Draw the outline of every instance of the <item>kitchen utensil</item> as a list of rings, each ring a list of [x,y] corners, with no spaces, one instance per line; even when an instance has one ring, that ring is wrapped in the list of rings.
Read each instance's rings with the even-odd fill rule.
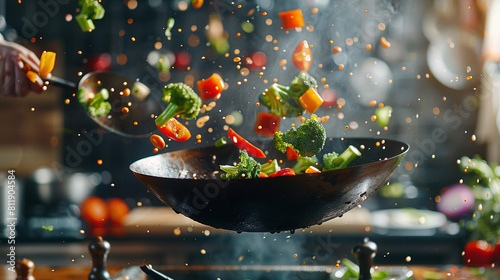
[[[46,81],[53,85],[74,90],[83,89],[97,94],[101,89],[106,88],[109,92],[109,99],[107,100],[111,105],[111,111],[106,115],[96,118],[89,115],[92,120],[105,129],[122,136],[138,138],[141,137],[149,137],[151,132],[157,128],[151,116],[161,114],[161,109],[157,103],[152,98],[140,99],[134,93],[127,96],[122,93],[127,89],[132,90],[135,81],[117,73],[107,72],[90,72],[82,77],[78,85],[72,82],[56,77],[47,78]],[[128,113],[121,112],[124,107],[128,108]]]
[[[380,187],[397,167],[409,149],[409,145],[398,141],[367,138],[331,138],[326,141],[323,153],[334,151],[342,152],[351,144],[361,149],[362,156],[353,161],[349,168],[327,171],[317,174],[303,174],[299,175],[267,178],[223,180],[219,179],[219,165],[232,164],[238,157],[238,149],[231,144],[219,148],[209,147],[189,149],[153,156],[136,161],[130,166],[131,170],[148,189],[163,202],[173,208],[173,210],[201,223],[214,227],[242,232],[276,232],[312,226],[342,215],[371,195]],[[283,154],[274,149],[272,140],[257,144],[268,151],[267,159],[284,158]]]
[[[447,220],[445,215],[437,211],[423,210],[412,208],[401,208],[399,209],[392,209],[380,210],[372,212],[372,224],[375,232],[380,234],[406,236],[431,236],[436,234],[438,229],[446,224]]]

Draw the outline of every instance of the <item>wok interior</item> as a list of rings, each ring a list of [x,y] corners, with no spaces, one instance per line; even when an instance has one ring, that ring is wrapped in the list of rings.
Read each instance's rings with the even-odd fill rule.
[[[239,151],[232,143],[218,148],[214,146],[177,151],[145,158],[134,163],[129,167],[132,171],[139,174],[163,178],[182,179],[189,179],[193,178],[202,179],[219,179],[220,165],[232,165],[239,161]],[[334,151],[340,154],[351,144],[360,150],[362,155],[350,163],[349,167],[353,167],[376,162],[405,154],[409,148],[407,144],[393,140],[389,140],[366,138],[330,138],[326,141],[324,149],[317,156],[321,163],[323,154]],[[286,155],[278,151],[274,148],[272,140],[256,143],[256,147],[260,147],[267,155],[266,159],[255,159],[261,163],[265,163],[269,159],[282,159],[284,163],[280,167],[292,167],[295,162],[286,160]]]

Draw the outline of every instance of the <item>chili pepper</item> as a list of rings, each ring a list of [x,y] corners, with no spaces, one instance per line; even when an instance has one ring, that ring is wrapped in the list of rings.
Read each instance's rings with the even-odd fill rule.
[[[255,124],[254,131],[256,134],[264,136],[273,136],[275,132],[279,131],[280,123],[280,117],[271,113],[261,112],[260,111],[257,115],[257,119]]]
[[[161,126],[160,127],[157,123],[157,126],[163,134],[172,139],[176,141],[185,141],[189,139],[190,139],[191,135],[190,131],[183,125],[174,118],[170,118],[165,125]]]
[[[294,160],[298,158],[299,156],[297,152],[292,148],[291,147],[287,147],[286,150],[287,159],[290,160]]]
[[[55,63],[56,53],[48,51],[44,51],[41,56],[40,59],[39,75],[42,77],[45,77],[51,73],[54,67]]]
[[[317,92],[314,88],[309,88],[299,99],[299,101],[302,107],[310,113],[314,113],[323,103],[323,99],[322,98]]]
[[[302,12],[299,8],[294,10],[287,11],[283,12],[280,12],[279,15],[281,21],[281,25],[284,30],[293,29],[297,27],[301,27],[305,26],[303,17]]]
[[[263,151],[253,145],[246,140],[235,132],[231,127],[228,132],[228,136],[235,145],[237,147],[241,150],[245,150],[249,153],[247,154],[260,158],[264,158],[266,157]]]
[[[268,176],[271,177],[286,176],[290,176],[295,175],[295,172],[290,168],[284,168]]]
[[[224,88],[224,83],[222,79],[219,74],[215,73],[214,73],[208,78],[197,81],[197,83],[199,94],[202,100],[207,100],[213,98],[216,100],[220,98],[220,94],[221,94]]]
[[[298,45],[294,51],[292,55],[292,61],[293,63],[296,67],[297,68],[302,71],[308,71],[310,68],[312,64],[312,53],[309,45],[307,41],[303,39]]]

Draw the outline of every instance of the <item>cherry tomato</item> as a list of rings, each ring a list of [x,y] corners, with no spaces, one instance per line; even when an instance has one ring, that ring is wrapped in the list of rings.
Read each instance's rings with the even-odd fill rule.
[[[309,45],[307,41],[303,40],[304,41],[300,42],[294,51],[292,55],[292,61],[293,63],[296,67],[297,68],[302,71],[308,71],[310,68],[312,64],[312,53]]]
[[[496,243],[493,254],[493,261],[500,265],[500,241],[497,241],[497,245]]]
[[[291,176],[295,175],[295,172],[290,168],[284,168],[268,176],[270,177],[287,176]]]
[[[256,134],[264,136],[274,136],[275,132],[279,131],[280,122],[281,118],[279,116],[269,113],[263,112],[259,112],[257,115],[257,119],[255,124],[254,131]]]
[[[289,160],[293,160],[298,158],[299,156],[297,152],[292,148],[290,147],[286,147],[286,151],[287,159]]]
[[[189,52],[183,51],[181,52],[179,52],[175,53],[175,61],[173,67],[175,69],[181,71],[187,70],[187,69],[190,64],[192,60],[191,55]]]
[[[104,227],[108,220],[109,216],[107,205],[105,201],[101,198],[94,196],[90,196],[83,201],[80,206],[81,218],[91,226],[89,227]]]
[[[221,94],[224,88],[224,83],[222,79],[219,74],[215,73],[213,73],[209,78],[197,81],[197,84],[200,97],[203,100],[207,100],[213,98],[216,100],[220,98],[220,94]]]
[[[254,70],[259,69],[266,65],[267,61],[267,57],[265,53],[261,52],[256,52],[254,53],[249,55],[246,60],[246,64],[247,64],[249,68],[254,69]]]
[[[465,253],[463,257],[464,263],[466,266],[475,267],[490,267],[493,262],[494,247],[487,242],[483,240],[479,240],[475,241],[471,241],[466,244],[464,251]]]
[[[281,22],[282,28],[285,30],[293,29],[297,27],[302,27],[305,25],[302,12],[299,8],[294,10],[280,12],[279,15]]]
[[[189,139],[190,139],[191,135],[190,131],[183,125],[174,118],[171,118],[165,125],[161,126],[161,128],[158,124],[157,126],[163,134],[172,139],[176,141],[185,141]]]
[[[331,89],[326,89],[321,92],[321,96],[324,102],[323,102],[322,106],[326,107],[330,107],[336,104],[337,98],[337,92]]]
[[[259,158],[264,158],[266,157],[262,150],[261,150],[250,143],[242,137],[235,132],[231,127],[228,132],[228,136],[238,149],[243,150],[247,150],[248,154]]]
[[[110,224],[116,226],[120,226],[124,225],[127,216],[130,210],[128,206],[122,199],[118,198],[112,198],[107,200],[107,205],[109,216]]]

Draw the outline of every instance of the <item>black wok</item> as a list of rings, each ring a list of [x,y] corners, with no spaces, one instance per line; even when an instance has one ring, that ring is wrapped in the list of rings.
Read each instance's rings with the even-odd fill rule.
[[[223,180],[219,179],[219,165],[231,164],[238,160],[238,149],[232,144],[219,148],[213,147],[198,148],[178,151],[153,156],[137,161],[130,166],[131,170],[152,193],[175,211],[196,221],[213,227],[243,232],[276,232],[303,228],[322,223],[343,214],[353,208],[383,185],[399,164],[409,149],[409,145],[398,141],[366,138],[330,138],[326,143],[322,153],[333,151],[342,152],[351,144],[360,149],[362,156],[353,161],[348,168],[313,174],[266,178]],[[268,159],[283,158],[283,154],[274,149],[271,141],[257,144],[269,152]]]

